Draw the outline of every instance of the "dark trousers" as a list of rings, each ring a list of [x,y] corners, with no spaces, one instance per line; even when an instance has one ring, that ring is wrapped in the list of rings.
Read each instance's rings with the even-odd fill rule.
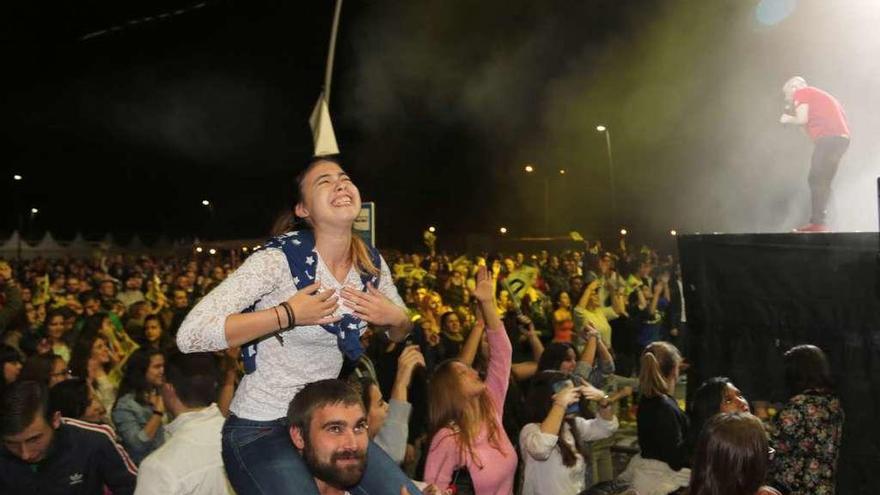
[[[812,200],[812,209],[810,223],[821,224],[826,223],[827,206],[831,195],[831,185],[838,168],[841,158],[846,151],[850,142],[848,138],[840,136],[817,137],[811,160],[811,167],[808,179]]]

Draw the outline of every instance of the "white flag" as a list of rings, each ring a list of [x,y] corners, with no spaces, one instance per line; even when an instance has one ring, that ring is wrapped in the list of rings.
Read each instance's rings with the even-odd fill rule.
[[[313,136],[314,146],[314,156],[322,156],[339,154],[339,149],[331,121],[327,103],[323,91],[322,91],[310,117],[309,121]]]

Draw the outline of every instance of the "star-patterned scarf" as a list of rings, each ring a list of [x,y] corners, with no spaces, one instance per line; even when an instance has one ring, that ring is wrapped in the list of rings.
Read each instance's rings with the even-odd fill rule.
[[[269,248],[281,249],[287,258],[288,263],[294,283],[298,290],[314,283],[318,260],[313,232],[309,230],[298,230],[278,236],[266,242],[262,249]],[[349,360],[356,360],[364,353],[360,340],[361,331],[366,327],[367,323],[351,314],[345,314],[340,321],[330,324],[320,325],[327,331],[337,336],[339,348]],[[242,349],[242,353],[245,363],[245,370],[248,374],[256,368],[257,341],[246,344]],[[368,274],[362,274],[361,279],[363,286],[362,290],[366,291],[367,283],[371,283],[374,287],[378,287],[379,277]],[[379,267],[381,263],[378,250],[368,244],[369,253],[375,266]]]

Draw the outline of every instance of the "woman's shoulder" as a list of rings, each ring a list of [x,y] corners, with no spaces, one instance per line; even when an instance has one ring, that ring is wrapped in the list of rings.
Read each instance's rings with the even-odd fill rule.
[[[453,446],[457,446],[458,442],[459,431],[457,427],[450,425],[452,426],[443,427],[435,433],[431,439],[431,450],[438,448],[448,448]]]
[[[795,407],[821,406],[836,407],[840,407],[840,400],[832,391],[807,390],[791,397],[787,405]]]

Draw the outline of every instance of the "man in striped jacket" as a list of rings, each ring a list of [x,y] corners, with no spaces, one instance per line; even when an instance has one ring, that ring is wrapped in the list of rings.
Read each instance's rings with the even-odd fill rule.
[[[6,389],[0,399],[0,437],[3,447],[0,457],[0,493],[38,494],[103,494],[105,487],[115,495],[132,494],[135,488],[137,469],[109,427],[61,417],[60,412],[49,410],[47,387],[35,381],[16,382]]]

